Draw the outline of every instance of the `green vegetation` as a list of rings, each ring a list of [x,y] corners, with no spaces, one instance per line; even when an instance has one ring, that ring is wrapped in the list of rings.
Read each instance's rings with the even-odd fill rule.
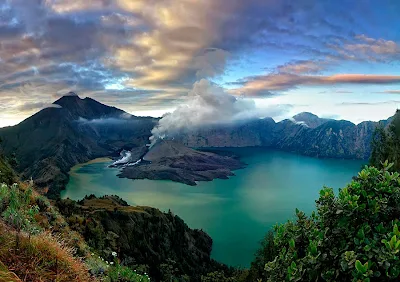
[[[252,281],[284,281],[352,281],[356,282],[383,281],[398,281],[400,274],[400,234],[399,230],[400,206],[400,175],[396,172],[389,172],[393,165],[385,162],[380,170],[373,167],[365,167],[348,186],[340,190],[337,197],[331,188],[325,188],[320,191],[320,196],[316,203],[316,211],[310,216],[306,216],[303,212],[296,210],[296,220],[274,227],[273,241],[270,234],[266,237],[262,247],[253,264],[249,275],[253,274]],[[260,275],[258,271],[260,264],[267,260],[264,273]]]
[[[0,183],[5,183],[9,185],[13,184],[16,180],[16,176],[11,166],[5,157],[3,153],[2,146],[2,140],[0,137]]]
[[[389,126],[385,128],[384,124],[380,124],[376,129],[373,136],[371,144],[372,153],[371,151],[370,165],[379,168],[383,168],[383,163],[387,160],[393,164],[392,171],[400,171],[400,110],[397,110]]]
[[[237,271],[211,259],[212,240],[207,234],[200,230],[191,230],[182,219],[170,212],[164,213],[156,209],[148,207],[132,207],[117,196],[106,196],[98,198],[91,194],[78,202],[67,199],[57,201],[56,205],[67,221],[70,227],[82,235],[92,250],[97,253],[107,261],[113,261],[113,251],[118,250],[118,255],[126,272],[129,273],[128,269],[135,270],[137,274],[146,275],[147,272],[154,281],[221,281],[223,280],[209,280],[208,273],[218,272],[229,278],[237,275]],[[239,281],[236,279],[228,281]]]
[[[0,182],[0,281],[60,281],[73,281],[146,282],[150,281],[147,275],[137,274],[132,270],[120,265],[116,252],[112,252],[113,261],[108,262],[93,253],[90,253],[90,249],[80,234],[70,229],[66,221],[52,205],[47,198],[36,193],[31,184],[17,183],[10,185]]]

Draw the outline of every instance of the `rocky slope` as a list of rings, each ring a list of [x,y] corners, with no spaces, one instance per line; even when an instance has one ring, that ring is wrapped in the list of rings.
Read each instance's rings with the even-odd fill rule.
[[[242,168],[246,166],[236,158],[228,156],[222,156],[209,152],[202,152],[187,147],[175,141],[169,141],[163,140],[156,143],[143,157],[141,162],[132,166],[125,166],[118,176],[126,178],[137,179],[170,180],[183,183],[190,185],[196,185],[196,181],[210,181],[216,178],[225,179],[235,174],[231,171]]]

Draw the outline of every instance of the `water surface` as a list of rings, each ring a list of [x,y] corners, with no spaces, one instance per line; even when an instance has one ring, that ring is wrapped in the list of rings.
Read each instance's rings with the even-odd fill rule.
[[[296,207],[308,213],[314,209],[319,190],[325,185],[337,189],[346,185],[362,166],[362,161],[348,160],[332,160],[311,158],[288,153],[260,148],[241,148],[229,150],[241,156],[242,160],[250,165],[246,168],[235,172],[236,176],[226,180],[215,180],[211,182],[201,182],[195,187],[169,181],[141,180],[120,179],[116,177],[118,170],[107,168],[111,160],[105,159],[83,165],[78,165],[71,170],[69,182],[66,189],[61,193],[63,198],[81,199],[86,195],[93,194],[100,196],[108,194],[117,194],[132,205],[143,205],[156,207],[164,211],[170,210],[182,218],[192,228],[204,229],[213,239],[213,257],[222,262],[236,266],[248,266],[259,243],[266,231],[276,223],[282,223],[294,216],[294,211]]]

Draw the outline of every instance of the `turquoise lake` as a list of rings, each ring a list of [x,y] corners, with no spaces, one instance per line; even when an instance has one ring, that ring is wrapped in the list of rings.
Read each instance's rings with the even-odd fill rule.
[[[170,210],[185,220],[189,227],[203,229],[213,238],[213,258],[221,262],[234,266],[249,266],[254,254],[263,236],[274,224],[283,222],[294,217],[295,207],[308,213],[314,210],[319,191],[324,185],[337,189],[346,185],[362,166],[363,162],[355,160],[341,160],[319,159],[261,148],[228,149],[239,156],[249,165],[244,169],[235,171],[236,175],[227,180],[215,180],[211,182],[201,182],[195,187],[169,181],[139,180],[120,179],[116,177],[118,170],[108,168],[109,160],[102,160],[84,165],[77,166],[72,169],[70,175],[70,180],[65,191],[60,195],[64,198],[81,199],[86,195],[93,194],[100,196],[108,194],[117,194],[132,205],[143,205],[156,207],[164,211]]]

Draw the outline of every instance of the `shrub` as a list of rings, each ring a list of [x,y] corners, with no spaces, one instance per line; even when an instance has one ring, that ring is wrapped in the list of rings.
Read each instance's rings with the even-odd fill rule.
[[[107,281],[112,282],[150,282],[150,278],[146,275],[142,275],[138,274],[133,270],[127,267],[117,264],[114,266],[109,268],[108,270],[107,277]]]
[[[309,217],[300,211],[296,210],[297,219],[275,227],[274,232],[274,247],[278,252],[274,259],[265,264],[267,281],[393,281],[397,281],[400,274],[400,234],[399,230],[400,204],[400,177],[398,172],[393,173],[389,172],[391,165],[386,162],[381,170],[371,167],[365,167],[349,185],[339,191],[337,198],[331,188],[325,188],[320,191],[320,198],[316,201],[318,210]]]

